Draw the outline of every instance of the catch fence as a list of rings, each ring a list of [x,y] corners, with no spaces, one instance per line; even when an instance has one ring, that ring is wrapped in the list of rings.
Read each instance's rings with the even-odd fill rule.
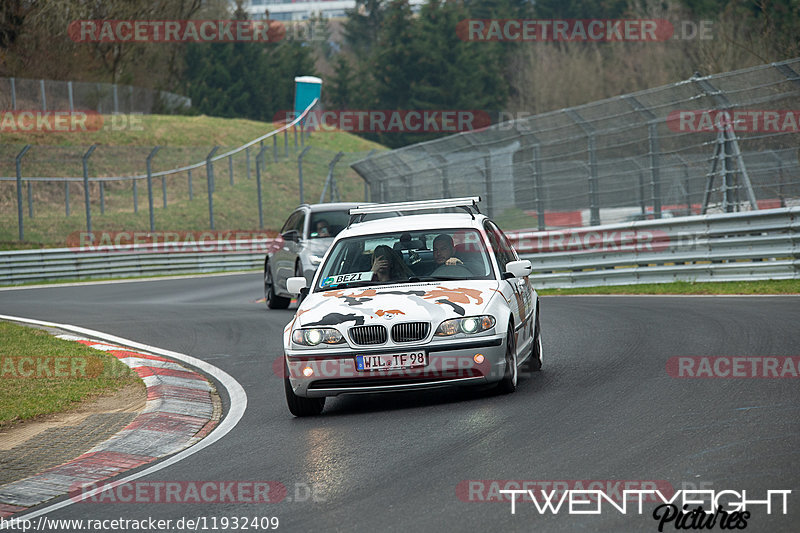
[[[588,226],[707,213],[733,212],[800,205],[800,57],[790,60],[712,76],[696,76],[679,83],[497,124],[481,130],[465,132],[379,154],[351,165],[368,182],[372,201],[384,202],[468,196],[482,196],[482,209],[508,229],[523,228],[549,229]]]

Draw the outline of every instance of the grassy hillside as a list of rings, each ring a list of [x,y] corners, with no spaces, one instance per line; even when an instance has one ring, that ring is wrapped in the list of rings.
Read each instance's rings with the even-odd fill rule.
[[[155,145],[162,147],[153,160],[152,169],[156,172],[203,161],[213,146],[218,145],[220,154],[273,130],[276,125],[246,120],[205,117],[139,116],[133,124],[117,120],[116,128],[110,128],[112,117],[104,117],[106,127],[96,132],[64,133],[4,133],[0,153],[0,176],[15,176],[14,158],[26,143],[34,145],[22,160],[22,177],[82,177],[82,156],[92,143],[99,145],[89,160],[89,177],[144,175],[146,158]],[[0,182],[0,247],[7,249],[65,245],[68,234],[86,229],[83,184],[77,181],[69,184],[70,216],[66,215],[64,183],[32,182],[33,218],[29,218],[27,188],[23,187],[25,241],[18,241],[16,182]],[[330,161],[339,150],[346,153],[337,165],[335,174],[341,200],[363,200],[363,182],[349,167],[349,163],[364,157],[372,150],[384,150],[382,146],[344,132],[316,132],[305,142],[310,148],[303,162],[304,200],[312,204],[319,200]],[[250,180],[247,179],[247,163],[244,151],[233,158],[234,186],[230,185],[228,159],[214,163],[215,187],[214,196],[215,228],[221,230],[259,230],[256,185],[256,157],[258,146],[250,148]],[[207,183],[205,167],[192,171],[193,200],[189,199],[188,173],[173,174],[166,178],[168,208],[164,209],[161,177],[153,179],[155,230],[200,230],[209,228]],[[272,138],[265,141],[266,163],[262,175],[264,229],[278,229],[288,214],[299,202],[297,156],[302,146],[295,150],[293,133],[289,132],[287,158],[284,134],[278,136],[276,163]],[[105,214],[101,214],[100,186],[96,183],[89,185],[93,231],[149,230],[147,180],[138,180],[138,213],[134,213],[133,183],[129,180],[104,184]]]

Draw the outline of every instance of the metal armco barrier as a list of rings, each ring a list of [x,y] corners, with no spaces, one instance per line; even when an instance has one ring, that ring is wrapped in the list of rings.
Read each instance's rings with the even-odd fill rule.
[[[552,231],[512,231],[508,235],[521,257],[531,260],[533,267],[531,278],[536,288],[560,288],[684,281],[726,281],[800,279],[800,207],[684,217]]]
[[[193,243],[175,243],[141,244],[125,246],[98,246],[83,250],[68,248],[13,251],[0,253],[0,284],[16,284],[42,281],[75,280],[94,278],[119,278],[140,276],[202,273],[259,269],[263,266],[265,256],[274,244],[272,239],[254,240],[200,241]]]
[[[507,233],[519,254],[533,263],[532,281],[536,288],[558,288],[682,281],[729,281],[783,279],[800,279],[800,207],[737,213],[704,215],[542,232],[520,230]],[[272,239],[147,244],[120,246],[101,246],[81,250],[69,248],[13,251],[0,254],[0,285],[42,281],[195,273],[260,269],[267,253],[277,243]]]

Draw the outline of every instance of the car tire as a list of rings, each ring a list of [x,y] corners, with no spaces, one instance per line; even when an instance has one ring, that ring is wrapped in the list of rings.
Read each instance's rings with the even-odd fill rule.
[[[269,309],[286,309],[289,305],[290,299],[276,295],[274,289],[274,285],[271,270],[268,262],[266,262],[264,272],[264,286],[265,300],[266,304]]]
[[[513,327],[510,325],[507,335],[506,346],[505,365],[504,374],[497,386],[497,391],[501,394],[507,394],[512,393],[517,389],[518,373],[516,351],[516,345]]]
[[[534,330],[533,345],[530,358],[529,357],[527,366],[528,370],[533,372],[540,371],[542,367],[542,344],[541,337],[540,318],[539,305],[537,301],[537,310]]]
[[[287,405],[291,414],[297,417],[315,416],[320,415],[324,408],[326,398],[307,398],[298,396],[293,392],[289,378],[289,374],[288,367],[284,357],[284,385]]]

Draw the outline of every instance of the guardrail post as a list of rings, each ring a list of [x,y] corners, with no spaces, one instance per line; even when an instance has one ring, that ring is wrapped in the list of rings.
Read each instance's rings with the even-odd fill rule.
[[[366,202],[370,201],[372,185],[372,183],[367,181],[367,179],[363,176],[361,176],[364,181],[364,201]],[[376,149],[371,149],[365,158],[368,159],[375,153]]]
[[[18,235],[20,241],[24,241],[24,229],[23,214],[22,199],[21,176],[21,159],[31,147],[31,145],[26,145],[17,155],[15,159],[17,190],[18,223]]]
[[[258,211],[259,221],[259,229],[263,229],[263,212],[262,199],[261,176],[261,171],[262,161],[264,157],[264,153],[266,148],[262,145],[260,150],[256,157],[256,170],[257,192]]]
[[[325,185],[321,194],[319,203],[322,203],[324,200],[324,196],[327,188],[330,184],[330,202],[333,202],[334,198],[334,191],[336,187],[335,182],[334,173],[333,175],[335,166],[344,154],[344,152],[340,151],[334,157],[331,161],[328,166],[328,174],[326,180]],[[338,199],[338,190],[336,195]]]
[[[68,81],[67,84],[68,93],[69,109],[71,113],[74,112],[73,86],[72,81]]]
[[[770,156],[778,162],[778,194],[780,202],[780,207],[786,207],[784,192],[784,170],[783,159],[776,155],[774,151],[770,151]]]
[[[481,169],[484,179],[484,183],[486,194],[487,216],[493,217],[494,213],[494,196],[492,188],[491,163],[490,165],[491,157],[488,155],[484,155],[484,164],[483,169]]]
[[[160,146],[155,146],[148,156],[146,160],[148,194],[149,216],[150,231],[154,232],[154,208],[153,204],[152,181],[152,171],[151,164],[152,160],[160,149]]]
[[[213,195],[215,185],[214,182],[214,172],[212,159],[214,155],[218,150],[220,146],[215,146],[209,153],[206,158],[207,186],[208,192],[209,214],[210,229],[214,230]]]
[[[87,229],[87,233],[91,234],[92,231],[91,224],[90,195],[88,173],[88,160],[97,147],[97,144],[92,144],[82,158],[83,170],[84,193],[86,217]]]
[[[289,152],[288,133],[288,129],[284,129],[284,149],[285,157],[288,158],[289,156]]]
[[[539,231],[544,231],[546,227],[544,204],[544,198],[542,180],[543,177],[540,153],[541,153],[541,141],[529,130],[525,130],[523,139],[530,146],[532,154],[532,159],[531,172],[533,184],[534,199],[534,204],[537,214],[537,226]]]
[[[302,176],[302,160],[304,156],[308,151],[312,147],[308,146],[302,150],[298,157],[298,168],[299,186],[299,190],[300,204],[306,203],[304,201],[303,174]]]
[[[27,200],[28,204],[29,218],[34,219],[33,203],[32,188],[32,183],[30,180],[26,180],[27,190]]]
[[[640,170],[638,174],[639,180],[639,191],[640,211],[643,216],[647,215],[646,214],[645,188],[644,173]]]
[[[273,159],[276,164],[278,161],[278,154],[277,137],[275,134],[273,137]]]
[[[193,190],[192,175],[192,171],[190,168],[188,171],[188,187],[189,201],[193,200]]]
[[[100,198],[100,202],[101,214],[105,213],[104,183],[103,181],[99,181]]]
[[[735,177],[733,169],[733,159],[736,157],[752,209],[757,210],[757,203],[750,179],[734,133],[732,128],[730,111],[734,107],[723,92],[715,87],[705,78],[696,75],[690,79],[700,90],[702,95],[711,97],[719,107],[726,121],[726,125],[714,124],[718,127],[722,126],[718,134],[717,144],[711,173],[708,178],[703,204],[702,213],[706,212],[711,192],[716,167],[718,159],[722,164],[722,174],[723,210],[727,212],[739,209],[738,200],[738,186],[735,182]],[[780,72],[788,74],[785,69],[776,66]],[[790,73],[795,72],[786,66]]]
[[[691,198],[689,180],[689,164],[684,158],[679,155],[676,155],[681,162],[684,171],[683,176],[683,184],[682,186],[684,194],[684,198],[686,205],[686,211],[685,215],[689,217],[692,213]]]
[[[168,208],[167,207],[167,192],[166,175],[161,176],[162,192],[162,204],[164,209]]]
[[[245,150],[246,164],[246,172],[247,180],[251,180],[251,172],[250,153],[250,149],[248,146]],[[261,143],[261,148],[263,151],[263,140]]]
[[[42,111],[46,111],[47,109],[46,95],[45,88],[45,84],[43,79],[40,79],[40,94],[42,107]]]
[[[233,163],[232,155],[231,154],[228,158],[229,168],[229,182],[232,187],[234,184]]]
[[[648,147],[650,160],[652,196],[654,214],[654,218],[658,219],[662,218],[661,192],[660,171],[660,159],[659,161],[660,147],[658,133],[657,131],[658,119],[653,113],[633,96],[627,95],[622,98],[627,101],[635,110],[645,117],[648,129]]]

